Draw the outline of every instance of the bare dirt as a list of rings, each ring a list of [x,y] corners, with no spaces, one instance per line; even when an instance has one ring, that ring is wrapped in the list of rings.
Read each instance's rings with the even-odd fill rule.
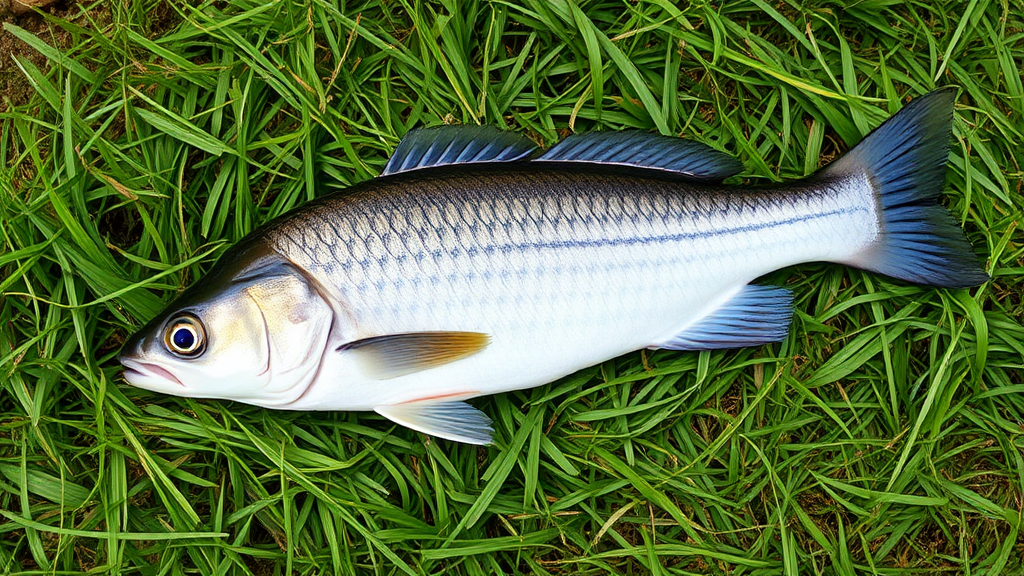
[[[19,15],[31,12],[35,9],[42,9],[47,7],[55,2],[55,0],[0,0],[0,15]]]
[[[5,25],[12,24],[45,39],[49,43],[55,41],[58,49],[65,47],[70,40],[70,35],[60,27],[47,22],[45,16],[35,11],[21,11],[17,13],[11,10],[11,4],[17,0],[0,0],[0,22],[4,25],[0,32],[0,112],[6,111],[12,107],[26,103],[35,91],[17,64],[16,59],[30,62],[42,70],[46,70],[48,66],[47,59],[8,31]],[[41,9],[45,13],[67,20],[74,20],[82,11],[73,1],[56,1]]]
[[[6,27],[13,25],[32,33],[46,43],[63,52],[72,48],[75,38],[61,24],[72,23],[71,29],[98,28],[102,33],[112,22],[111,8],[108,2],[91,3],[80,0],[0,0],[0,113],[28,102],[35,91],[18,65],[18,60],[31,63],[45,73],[50,65],[45,57],[11,33]],[[169,2],[161,1],[151,8],[141,25],[140,33],[151,38],[158,37],[179,24],[181,20],[179,13],[173,9]],[[34,8],[26,12],[9,9],[15,3],[37,3]],[[87,67],[91,67],[91,62],[81,62]]]

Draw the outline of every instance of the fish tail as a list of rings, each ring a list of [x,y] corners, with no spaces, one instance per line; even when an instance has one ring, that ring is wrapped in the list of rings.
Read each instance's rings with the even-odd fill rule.
[[[878,211],[878,233],[870,244],[844,263],[911,282],[943,287],[962,288],[979,285],[989,279],[953,215],[937,202],[945,182],[946,166],[952,138],[952,115],[956,88],[943,88],[915,99],[869,135],[850,152],[823,170],[819,176],[831,180],[864,179],[871,188]]]

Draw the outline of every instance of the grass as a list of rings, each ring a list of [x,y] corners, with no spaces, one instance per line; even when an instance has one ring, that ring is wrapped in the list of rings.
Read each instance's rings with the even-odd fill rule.
[[[27,17],[4,24],[0,124],[0,573],[9,574],[687,574],[1024,573],[1024,235],[1020,232],[1024,151],[1024,19],[1011,2],[870,0],[853,3],[744,0],[677,5],[665,0],[386,1],[85,1],[53,15]],[[647,352],[627,355],[540,388],[475,401],[495,421],[497,445],[481,448],[436,441],[368,413],[275,413],[239,404],[166,397],[125,386],[115,356],[126,336],[209,269],[218,254],[256,226],[306,201],[374,176],[408,128],[445,122],[498,124],[548,144],[573,131],[633,128],[697,138],[743,159],[743,182],[763,184],[807,175],[855,143],[911,97],[950,83],[960,86],[946,202],[963,225],[994,279],[976,290],[951,291],[912,286],[835,265],[804,265],[766,278],[794,290],[797,310],[791,336],[782,345],[708,353]]]

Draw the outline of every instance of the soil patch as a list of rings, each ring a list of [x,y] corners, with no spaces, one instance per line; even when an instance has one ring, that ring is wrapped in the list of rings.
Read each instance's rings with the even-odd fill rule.
[[[45,71],[49,64],[45,57],[12,34],[4,28],[0,28],[0,112],[4,112],[14,107],[27,103],[35,91],[14,59],[26,61]],[[49,43],[55,41],[58,49],[66,48],[71,35],[58,26],[48,23],[42,14],[32,11],[16,15],[8,11],[6,13],[0,12],[0,22],[20,27],[42,38]],[[72,19],[81,13],[80,8],[72,2],[61,1],[49,5],[44,11],[64,19]]]

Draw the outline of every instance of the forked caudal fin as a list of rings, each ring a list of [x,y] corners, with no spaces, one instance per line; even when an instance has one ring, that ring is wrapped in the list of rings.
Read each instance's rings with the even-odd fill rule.
[[[838,180],[864,175],[875,193],[880,215],[878,238],[872,245],[845,263],[911,282],[943,287],[961,288],[979,285],[989,278],[953,216],[937,202],[943,187],[952,136],[951,127],[956,88],[944,88],[917,98],[871,133],[850,152],[824,169],[817,177]]]

